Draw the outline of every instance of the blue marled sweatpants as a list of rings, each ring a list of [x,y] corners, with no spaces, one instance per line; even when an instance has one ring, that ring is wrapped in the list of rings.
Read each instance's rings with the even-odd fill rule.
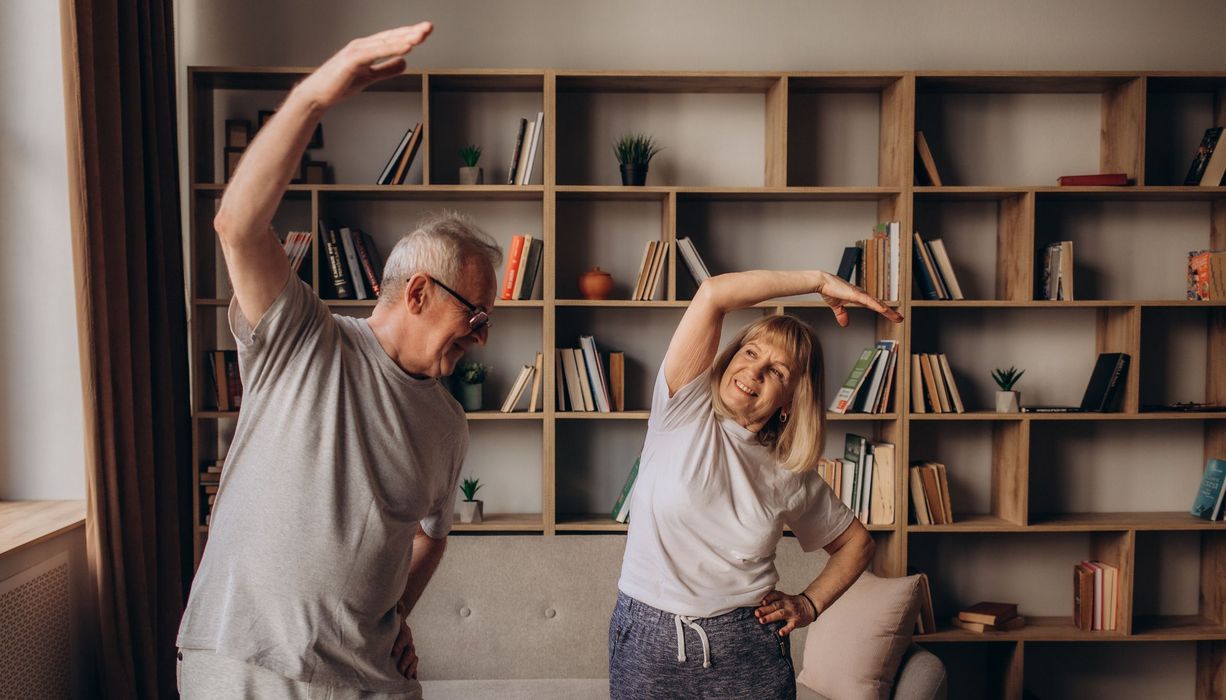
[[[790,641],[776,634],[783,623],[758,624],[751,607],[741,608],[712,618],[683,618],[647,605],[619,592],[609,628],[610,693],[612,700],[638,700],[751,698],[755,700],[795,700],[796,688],[790,653]],[[679,636],[684,642],[679,649]]]

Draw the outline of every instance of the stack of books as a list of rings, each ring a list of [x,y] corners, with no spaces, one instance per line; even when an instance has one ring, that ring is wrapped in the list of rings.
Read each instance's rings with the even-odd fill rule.
[[[335,299],[348,299],[365,300],[377,298],[381,292],[383,262],[371,236],[363,231],[346,227],[338,227],[326,220],[321,220],[319,229],[328,272],[328,276]]]
[[[1210,250],[1189,251],[1187,273],[1187,300],[1226,300],[1226,251]]]
[[[915,281],[924,300],[962,300],[964,296],[942,240],[938,238],[925,241],[921,239],[919,232],[914,232],[914,253]]]
[[[912,357],[911,387],[912,391],[912,410],[916,413],[965,413],[965,408],[948,360],[944,353],[914,353]]]
[[[542,261],[543,243],[541,239],[528,235],[516,235],[512,237],[500,296],[501,300],[525,300],[535,298],[538,279]]]
[[[636,458],[633,464],[622,489],[611,511],[611,518],[617,522],[624,523],[628,521],[630,507],[634,484],[636,483],[638,468],[639,468],[640,458]]]
[[[236,411],[241,408],[243,389],[239,368],[237,350],[214,350],[207,353],[208,359],[207,363],[210,381],[214,390],[215,410],[223,412]]]
[[[855,245],[845,248],[837,274],[847,281],[856,284],[869,294],[881,300],[897,301],[900,275],[900,222],[888,222],[875,225],[871,238],[859,241]]]
[[[994,630],[998,631],[1017,630],[1025,625],[1025,618],[1017,614],[1017,603],[1007,603],[984,601],[976,604],[960,612],[951,621],[953,626],[965,630],[980,633]]]
[[[1117,629],[1118,595],[1118,570],[1116,566],[1098,561],[1083,561],[1074,566],[1074,600],[1073,623],[1079,629],[1087,631],[1113,631]]]
[[[536,121],[531,123],[521,117],[518,129],[515,148],[512,157],[506,184],[511,185],[524,185],[531,184],[531,177],[537,155],[542,138],[544,116],[543,112],[538,112]]]
[[[707,279],[711,276],[707,267],[690,238],[683,237],[677,240],[677,247],[688,271],[696,286],[700,286]]]
[[[831,412],[839,414],[854,413],[887,413],[890,407],[891,392],[897,356],[898,342],[893,340],[879,340],[875,347],[864,349],[834,398],[829,408]]]
[[[1191,515],[1200,518],[1213,521],[1223,519],[1223,501],[1226,494],[1226,460],[1211,458],[1207,463],[1193,504],[1190,510]]]
[[[849,433],[845,438],[844,455],[843,459],[821,459],[817,465],[817,473],[862,523],[888,525],[894,524],[894,485],[895,445],[888,443],[873,443],[864,437]]]
[[[915,516],[914,521],[921,525],[936,525],[953,524],[953,519],[946,465],[941,463],[931,462],[914,462],[909,469],[909,477],[911,500]]]
[[[540,394],[542,379],[543,354],[538,351],[533,364],[526,364],[521,366],[521,370],[499,410],[503,413],[513,412],[520,402],[522,397],[530,384],[531,386],[528,412],[536,412],[540,403]]]
[[[401,185],[405,183],[406,177],[422,141],[423,130],[422,125],[419,121],[405,132],[376,181],[378,185]]]
[[[1048,244],[1040,253],[1043,266],[1040,281],[1042,286],[1040,292],[1042,299],[1050,301],[1074,301],[1074,280],[1073,241],[1062,241]]]
[[[653,301],[656,297],[665,266],[669,246],[667,241],[659,240],[652,240],[646,244],[635,286],[632,295],[631,301]]]
[[[624,353],[617,351],[608,353],[608,368],[607,372],[593,336],[579,336],[580,348],[560,348],[556,349],[557,391],[557,410],[577,412],[611,412],[624,410]]]
[[[210,524],[212,507],[215,503],[224,464],[223,460],[218,460],[206,465],[204,470],[199,473],[199,482],[204,496],[202,500],[200,510],[202,522],[206,526]]]

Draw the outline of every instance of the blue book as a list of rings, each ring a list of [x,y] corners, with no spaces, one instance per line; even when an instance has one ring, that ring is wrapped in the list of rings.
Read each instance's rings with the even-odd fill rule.
[[[1216,459],[1210,459],[1207,463],[1199,490],[1190,511],[1193,516],[1212,521],[1221,515],[1223,496],[1226,492],[1223,487],[1226,482],[1226,460]]]

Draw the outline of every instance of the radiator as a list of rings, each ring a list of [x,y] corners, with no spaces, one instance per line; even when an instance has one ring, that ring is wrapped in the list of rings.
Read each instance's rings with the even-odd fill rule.
[[[9,578],[0,581],[0,700],[54,699],[71,697],[72,682],[70,677],[72,641],[70,625],[72,597],[69,574],[68,552],[63,552]]]

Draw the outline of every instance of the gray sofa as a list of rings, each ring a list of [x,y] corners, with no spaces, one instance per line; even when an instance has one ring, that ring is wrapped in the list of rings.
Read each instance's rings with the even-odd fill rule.
[[[419,670],[426,700],[493,698],[533,700],[607,698],[607,623],[612,609],[625,538],[620,535],[542,537],[470,536],[450,538],[445,558],[410,620],[421,659]],[[946,698],[945,668],[935,655],[913,644],[896,678],[895,699],[929,700]],[[808,583],[825,563],[825,553],[805,554],[792,537],[783,539],[777,555],[782,590],[795,592]],[[801,629],[793,636],[793,664],[800,671],[806,630]],[[799,698],[813,699],[821,697],[800,686]]]

